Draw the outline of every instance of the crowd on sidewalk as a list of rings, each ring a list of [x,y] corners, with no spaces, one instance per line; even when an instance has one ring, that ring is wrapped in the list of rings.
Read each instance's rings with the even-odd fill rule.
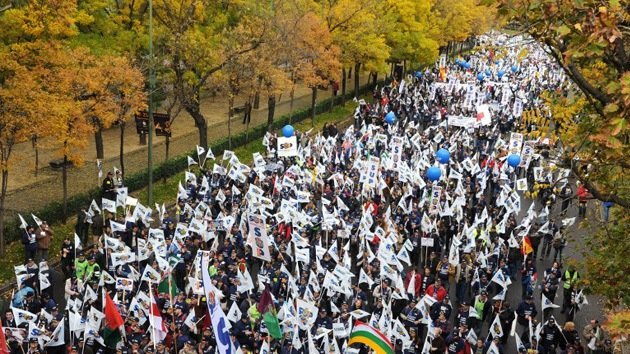
[[[433,66],[375,89],[371,102],[359,101],[353,125],[344,130],[330,124],[321,132],[269,132],[263,141],[267,150],[253,155],[254,164],[244,165],[231,150],[219,156],[199,146],[170,206],[168,201],[147,207],[128,194],[119,171],[109,172],[103,183],[103,198],[80,211],[75,235],[54,235],[44,220],[31,227],[23,220],[26,264],[15,267],[18,285],[11,297],[11,308],[2,316],[3,340],[12,354],[59,353],[263,353],[429,353],[433,354],[574,353],[612,353],[612,345],[595,318],[585,326],[576,325],[576,313],[588,304],[576,265],[563,254],[569,233],[590,197],[584,186],[571,186],[570,172],[554,163],[557,147],[552,135],[529,141],[527,133],[541,128],[521,119],[524,111],[544,108],[540,95],[546,90],[568,92],[570,81],[537,44],[518,44],[505,50],[482,49],[451,62],[444,56]],[[51,237],[64,237],[60,263],[66,284],[50,283],[47,262]],[[524,192],[541,185],[537,198],[525,199]],[[580,213],[575,217],[569,201],[578,197]],[[55,289],[62,288],[66,297],[55,300]],[[524,59],[517,55],[521,48],[528,48]]]

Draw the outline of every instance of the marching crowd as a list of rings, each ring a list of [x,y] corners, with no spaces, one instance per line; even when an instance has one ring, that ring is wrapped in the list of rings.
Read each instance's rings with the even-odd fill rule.
[[[435,66],[375,89],[371,102],[359,101],[353,125],[345,129],[328,124],[321,133],[299,132],[268,133],[264,140],[267,151],[254,154],[252,165],[243,164],[231,150],[216,158],[210,149],[197,147],[197,158],[189,157],[189,171],[177,191],[176,205],[145,206],[128,194],[118,171],[110,172],[103,183],[103,199],[80,211],[75,235],[54,235],[45,222],[35,218],[36,227],[23,222],[26,264],[15,267],[18,284],[2,317],[3,338],[11,353],[199,353],[369,353],[368,345],[347,344],[357,320],[381,332],[391,343],[391,353],[469,354],[530,353],[612,353],[612,346],[596,319],[581,325],[575,315],[587,303],[574,262],[562,253],[576,218],[569,202],[574,197],[568,172],[553,162],[557,147],[550,137],[528,140],[525,131],[541,129],[521,121],[523,111],[543,107],[539,94],[546,90],[568,92],[570,82],[538,45],[516,43],[504,50],[483,49],[451,63],[443,56]],[[51,237],[63,237],[60,266],[66,283],[51,283],[46,261]],[[537,183],[550,186],[531,201],[522,196]],[[588,203],[588,191],[577,185],[579,203]],[[64,299],[54,299],[54,289],[64,288]],[[523,59],[517,55],[522,47],[529,51]]]

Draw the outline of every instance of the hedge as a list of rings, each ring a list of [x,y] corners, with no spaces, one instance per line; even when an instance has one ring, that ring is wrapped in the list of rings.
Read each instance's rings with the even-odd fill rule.
[[[187,156],[195,155],[197,151],[191,151],[187,153],[167,160],[154,168],[153,180],[157,181],[167,178],[187,169]],[[99,200],[102,194],[99,187],[70,197],[67,204],[68,217],[80,211],[81,207],[87,207],[94,200]],[[52,224],[57,220],[63,220],[63,206],[61,201],[53,201],[34,213],[40,218]],[[239,147],[250,141],[262,138],[267,130],[267,124],[261,124],[250,129],[248,136],[245,132],[232,136],[232,148]],[[148,180],[148,169],[129,175],[125,178],[125,184],[130,192],[139,190],[147,186]],[[5,220],[4,240],[7,244],[20,239],[19,223],[15,220]],[[316,115],[329,111],[332,99],[335,106],[341,104],[342,98],[340,94],[339,96],[327,98],[316,104],[315,109]],[[311,118],[311,107],[293,111],[291,122],[298,122]],[[210,146],[215,155],[220,156],[228,147],[228,137],[216,141]],[[289,115],[283,115],[273,120],[272,129],[279,129],[289,123]],[[372,90],[373,85],[367,84],[359,89],[360,96]],[[354,92],[348,92],[345,98],[350,101],[354,96]],[[377,82],[379,87],[383,86],[384,81]],[[5,210],[5,219],[8,215]]]

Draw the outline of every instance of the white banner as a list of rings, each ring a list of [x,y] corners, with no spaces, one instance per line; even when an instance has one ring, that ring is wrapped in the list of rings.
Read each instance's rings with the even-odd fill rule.
[[[298,139],[294,136],[288,138],[284,137],[278,137],[277,142],[277,152],[279,157],[290,157],[298,155],[297,140]]]
[[[269,246],[269,242],[268,237],[266,233],[265,223],[261,216],[250,214],[248,215],[249,235],[247,242],[252,248],[253,252],[253,256],[261,259],[268,262],[271,261]]]

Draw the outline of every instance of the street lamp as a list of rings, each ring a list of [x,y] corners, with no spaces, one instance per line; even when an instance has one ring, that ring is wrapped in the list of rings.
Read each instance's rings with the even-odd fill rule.
[[[153,113],[154,109],[153,104],[153,92],[155,89],[155,77],[154,68],[153,45],[153,1],[149,0],[149,61],[149,96],[148,119],[148,204],[149,206],[153,205],[153,158],[152,154],[153,150],[153,131],[154,121]]]

